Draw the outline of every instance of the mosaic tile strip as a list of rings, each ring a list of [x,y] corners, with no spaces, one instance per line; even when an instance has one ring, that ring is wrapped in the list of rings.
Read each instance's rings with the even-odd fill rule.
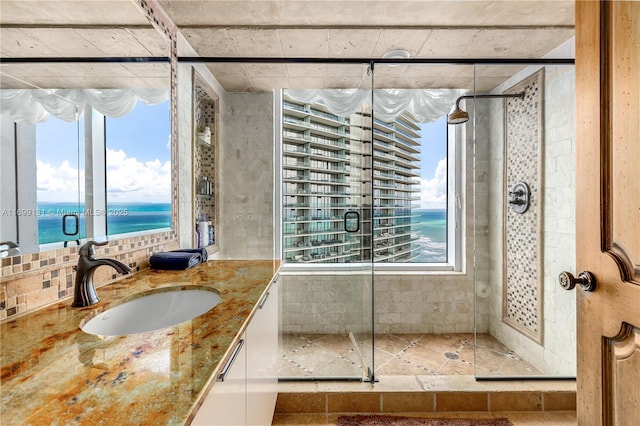
[[[216,180],[215,156],[217,124],[218,116],[219,112],[218,107],[218,102],[212,98],[210,94],[202,85],[203,84],[194,72],[193,85],[194,85],[193,114],[194,125],[197,131],[202,131],[205,126],[210,128],[212,133],[210,146],[196,141],[194,145],[193,167],[195,191],[194,212],[195,217],[199,218],[203,215],[216,226],[215,194]],[[210,183],[213,189],[211,194],[201,194],[199,189],[205,176]]]
[[[503,321],[537,342],[542,343],[543,336],[542,315],[542,282],[543,278],[542,263],[541,221],[542,179],[543,105],[544,90],[543,86],[544,70],[540,70],[510,89],[506,93],[525,93],[524,99],[507,97],[505,111],[505,213],[504,245],[505,263],[503,290]],[[507,203],[508,193],[519,180],[527,183],[531,192],[531,203],[529,209],[523,214],[516,213]]]

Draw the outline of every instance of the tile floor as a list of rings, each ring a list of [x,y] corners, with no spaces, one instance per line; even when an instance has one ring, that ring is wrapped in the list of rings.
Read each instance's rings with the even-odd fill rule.
[[[475,358],[475,373],[479,376],[526,376],[544,374],[525,361],[517,354],[488,334],[478,334],[475,354],[473,333],[459,334],[386,334],[376,335],[374,355],[377,376],[473,375]],[[348,335],[292,334],[283,334],[281,338],[281,357],[279,378],[362,378],[362,357],[368,361],[372,356],[372,348],[370,343],[360,343],[356,349]]]
[[[426,392],[441,391],[463,392],[481,393],[488,392],[530,391],[530,395],[539,393],[539,387],[564,401],[571,407],[575,399],[575,384],[566,382],[532,381],[511,380],[496,382],[476,382],[473,376],[475,359],[475,372],[481,376],[527,376],[544,374],[525,361],[517,354],[487,334],[478,335],[475,354],[473,334],[392,334],[376,335],[375,352],[368,343],[359,344],[356,349],[348,335],[287,334],[281,336],[280,378],[362,378],[363,355],[368,360],[373,352],[379,382],[375,384],[358,382],[280,382],[281,392],[301,392],[301,398],[316,397],[323,392],[338,392],[337,399],[341,398],[340,393],[354,396],[360,393],[394,391],[419,392],[420,397]],[[517,426],[576,426],[576,412],[570,409],[566,411],[529,411],[435,412],[385,413],[394,415],[421,416],[434,418],[507,417]],[[272,424],[281,426],[304,425],[335,425],[340,414],[330,411],[326,402],[321,404],[321,412],[327,407],[327,413],[301,413],[297,410],[276,410]],[[310,407],[305,403],[305,410],[312,411]]]

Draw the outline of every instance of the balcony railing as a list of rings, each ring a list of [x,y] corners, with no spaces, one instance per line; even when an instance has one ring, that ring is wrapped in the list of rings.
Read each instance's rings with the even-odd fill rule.
[[[343,123],[347,123],[347,122],[346,118],[342,117],[329,113],[317,110],[313,110],[310,112],[314,115],[326,118],[335,121]]]
[[[290,102],[284,101],[283,104],[285,108],[301,111],[306,112],[308,112],[309,111],[305,109],[304,106],[295,104]]]

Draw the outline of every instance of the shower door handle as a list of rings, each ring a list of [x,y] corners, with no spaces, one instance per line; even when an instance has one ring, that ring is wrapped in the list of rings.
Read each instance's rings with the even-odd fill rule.
[[[62,218],[62,231],[64,235],[71,236],[78,235],[79,231],[79,216],[76,214],[64,214]],[[74,229],[73,231],[68,231],[67,226],[67,218],[71,218],[73,219]]]
[[[559,274],[559,279],[561,287],[566,290],[573,290],[577,284],[585,291],[591,292],[595,290],[596,286],[596,281],[595,277],[591,272],[585,271],[579,273],[577,278],[571,273],[564,271]]]
[[[360,231],[360,216],[358,212],[354,211],[349,211],[344,214],[344,230],[349,233],[354,233]]]

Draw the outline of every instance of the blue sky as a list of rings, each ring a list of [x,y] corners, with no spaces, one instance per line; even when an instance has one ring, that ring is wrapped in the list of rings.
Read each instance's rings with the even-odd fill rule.
[[[77,160],[78,152],[78,132],[83,126],[84,120],[70,122],[66,122],[50,115],[46,121],[42,122],[38,122],[36,127],[37,137],[36,154],[38,159],[45,161],[53,165],[60,165],[65,159],[72,165],[77,168],[78,164]]]
[[[129,157],[133,157],[142,162],[151,161],[157,159],[164,162],[170,160],[170,149],[166,146],[170,138],[169,101],[156,105],[145,105],[139,102],[135,108],[127,115],[117,118],[107,118],[107,147],[114,150],[124,150]],[[161,147],[166,149],[158,149]]]
[[[147,105],[139,102],[129,114],[119,118],[107,118],[107,154],[108,200],[122,202],[170,202],[170,136],[169,101],[156,105]],[[83,121],[68,123],[51,116],[46,121],[37,123],[38,201],[73,201],[77,199],[77,191],[83,191],[83,177],[84,149],[80,153],[81,158],[78,162],[78,141],[83,139]],[[82,183],[78,190],[78,180]]]
[[[170,159],[170,149],[160,150],[156,141],[162,141],[166,144],[170,135],[170,123],[168,119],[169,110],[169,101],[156,105],[145,105],[139,102],[129,114],[119,118],[107,118],[108,131],[107,131],[108,147],[115,150],[121,149],[126,151],[128,155],[144,162],[155,159],[166,161]],[[78,132],[78,125],[81,130],[85,120],[66,122],[50,115],[47,121],[38,123],[37,129],[37,157],[42,160],[54,165],[58,165],[77,156]],[[77,160],[72,163],[77,166]],[[161,119],[165,115],[167,119]]]
[[[446,208],[446,192],[447,178],[446,167],[447,145],[447,129],[446,116],[444,116],[433,122],[422,124],[421,146],[421,164],[422,170],[420,207],[426,209],[442,209]]]
[[[442,116],[438,121],[427,123],[421,125],[422,129],[422,135],[421,140],[422,146],[421,161],[423,178],[433,178],[438,163],[441,159],[446,158],[447,145],[446,142],[446,116]]]

